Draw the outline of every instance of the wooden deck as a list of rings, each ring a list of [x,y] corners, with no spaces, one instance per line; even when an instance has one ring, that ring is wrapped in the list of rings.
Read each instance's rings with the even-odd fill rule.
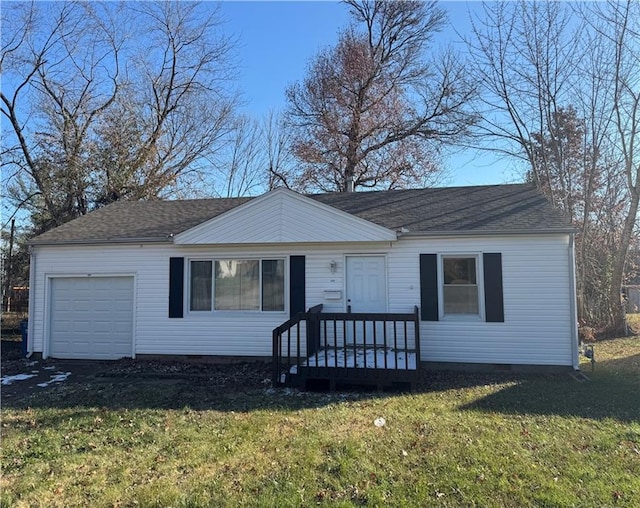
[[[323,313],[321,304],[291,319],[273,331],[273,386],[293,386],[305,388],[310,381],[327,381],[332,390],[338,384],[373,384],[380,388],[401,383],[408,383],[412,388],[418,379],[420,364],[419,318],[417,306],[413,313],[379,313],[375,314],[355,313]]]

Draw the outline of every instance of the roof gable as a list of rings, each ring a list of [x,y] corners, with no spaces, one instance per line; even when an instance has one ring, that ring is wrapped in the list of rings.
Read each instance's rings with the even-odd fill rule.
[[[280,188],[245,203],[175,236],[174,243],[181,245],[214,244],[252,244],[297,243],[362,242],[391,241],[396,240],[396,232],[286,189]]]

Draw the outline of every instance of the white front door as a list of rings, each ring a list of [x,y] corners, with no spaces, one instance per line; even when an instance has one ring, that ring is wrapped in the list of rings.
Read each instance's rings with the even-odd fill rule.
[[[347,309],[354,313],[382,313],[387,312],[387,293],[385,256],[346,256],[346,289]],[[353,327],[349,327],[348,339],[350,343],[355,338],[356,343],[363,342],[365,334],[367,343],[373,343],[373,327],[369,324],[366,328],[360,323],[356,323],[355,335],[353,331]]]

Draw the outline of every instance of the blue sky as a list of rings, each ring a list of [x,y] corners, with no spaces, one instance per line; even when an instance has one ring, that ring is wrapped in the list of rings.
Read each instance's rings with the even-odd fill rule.
[[[279,110],[285,106],[284,92],[287,86],[304,78],[309,60],[323,48],[336,43],[338,31],[349,23],[348,7],[341,3],[327,0],[310,2],[300,1],[223,1],[220,7],[220,13],[226,21],[226,31],[239,37],[240,41],[237,53],[239,79],[244,96],[246,112],[259,116],[272,109]],[[474,151],[464,150],[450,155],[444,162],[450,173],[447,185],[469,185],[511,182],[519,179],[514,167],[490,154],[478,154]],[[481,7],[480,2],[440,2],[440,5],[448,11],[451,24],[459,32],[464,34],[469,28],[468,12],[477,12]],[[454,29],[450,28],[439,35],[434,45],[455,43],[459,40]]]

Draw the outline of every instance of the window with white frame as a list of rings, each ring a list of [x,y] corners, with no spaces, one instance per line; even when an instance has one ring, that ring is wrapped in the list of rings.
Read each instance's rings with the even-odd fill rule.
[[[212,300],[212,261],[192,261],[190,272],[190,310],[195,311],[202,311],[211,310]]]
[[[443,292],[443,310],[445,315],[480,315],[479,301],[478,265],[476,256],[442,256]]]
[[[284,267],[284,259],[218,259],[220,260],[190,261],[190,311],[196,311],[272,311],[284,311],[285,286]]]

